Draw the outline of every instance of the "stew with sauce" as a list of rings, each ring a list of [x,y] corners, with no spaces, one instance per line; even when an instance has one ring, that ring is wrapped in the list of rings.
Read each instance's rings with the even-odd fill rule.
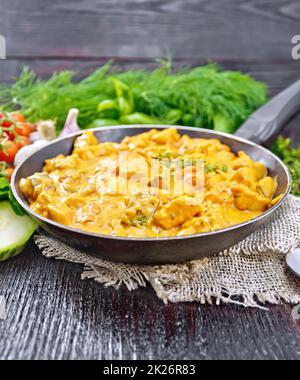
[[[20,188],[29,201],[31,209],[37,213],[64,225],[86,231],[114,236],[139,237],[159,237],[180,236],[212,231],[224,228],[247,221],[261,214],[279,200],[281,196],[274,198],[277,187],[276,178],[271,178],[263,163],[254,161],[244,152],[233,153],[228,146],[215,139],[192,138],[186,135],[180,135],[174,127],[160,131],[154,129],[142,134],[125,138],[121,143],[107,142],[99,143],[92,131],[87,131],[75,140],[73,153],[68,156],[61,155],[46,161],[42,172],[20,181]],[[175,191],[177,178],[183,178],[183,186],[180,191]]]

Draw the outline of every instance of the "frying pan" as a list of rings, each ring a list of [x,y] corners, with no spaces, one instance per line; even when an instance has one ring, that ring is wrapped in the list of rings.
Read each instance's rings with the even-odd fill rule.
[[[224,229],[211,232],[186,236],[162,238],[144,238],[118,237],[86,232],[62,225],[37,214],[31,210],[26,198],[18,187],[20,179],[30,176],[37,172],[42,171],[44,161],[60,154],[69,155],[72,151],[74,141],[82,132],[71,135],[57,140],[38,151],[25,160],[15,171],[12,180],[12,190],[17,200],[26,211],[30,215],[36,220],[43,229],[56,238],[65,243],[85,251],[97,257],[125,263],[144,264],[156,264],[177,263],[202,258],[224,250],[236,244],[248,236],[261,226],[268,222],[285,200],[290,190],[291,184],[290,174],[280,159],[259,144],[269,143],[280,130],[286,122],[300,107],[300,80],[281,93],[251,116],[237,132],[235,136],[210,130],[176,126],[180,133],[186,134],[193,138],[217,138],[229,146],[233,152],[244,151],[255,161],[260,161],[266,165],[271,176],[277,178],[278,182],[277,194],[284,194],[283,198],[275,205],[258,217],[246,222]],[[99,141],[104,142],[108,141],[119,142],[126,136],[131,136],[142,133],[152,128],[162,129],[172,127],[164,125],[134,125],[132,126],[123,126],[103,127],[93,130]]]

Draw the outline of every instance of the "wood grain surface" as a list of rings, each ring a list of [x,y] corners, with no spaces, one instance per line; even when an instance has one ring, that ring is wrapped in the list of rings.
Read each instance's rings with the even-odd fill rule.
[[[235,305],[203,306],[196,303],[163,304],[150,289],[129,292],[123,288],[119,290],[108,289],[92,281],[83,281],[79,278],[82,266],[43,258],[34,246],[30,245],[24,254],[12,260],[0,264],[0,290],[7,300],[7,319],[0,322],[0,359],[7,359],[234,359],[300,359],[300,324],[291,319],[291,306],[272,306],[269,311],[246,309]]]
[[[7,38],[7,55],[17,57],[35,56],[102,57],[153,57],[164,56],[169,50],[176,57],[204,57],[214,59],[222,58],[250,60],[280,59],[289,60],[291,56],[291,37],[299,33],[300,3],[296,0],[254,0],[250,1],[232,0],[68,0],[58,0],[1,0],[0,25],[0,33]]]
[[[291,314],[292,307],[287,305],[271,306],[268,311],[223,304],[219,306],[185,303],[164,305],[149,287],[130,292],[123,288],[116,290],[104,287],[92,281],[81,281],[80,274],[83,268],[79,265],[44,258],[31,242],[23,254],[9,261],[0,264],[0,294],[7,300],[7,318],[0,321],[0,359],[300,359],[300,321],[293,320]],[[237,0],[52,0],[1,0],[0,19],[0,34],[6,37],[8,59],[0,62],[0,82],[11,82],[24,64],[29,64],[40,76],[47,77],[54,71],[65,69],[76,69],[82,77],[110,58],[117,57],[116,62],[121,68],[155,68],[155,57],[165,57],[168,52],[173,53],[175,66],[192,66],[214,60],[227,69],[239,70],[267,82],[271,97],[300,77],[300,61],[291,60],[291,37],[299,33],[300,1],[284,0],[245,1]],[[291,136],[295,145],[300,141],[300,113],[284,128],[284,134]]]

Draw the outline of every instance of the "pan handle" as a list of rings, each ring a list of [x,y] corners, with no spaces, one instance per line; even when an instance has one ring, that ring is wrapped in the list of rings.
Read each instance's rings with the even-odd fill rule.
[[[260,108],[248,118],[244,124],[236,131],[235,135],[252,141],[258,144],[267,146],[271,144],[274,139],[292,116],[298,111],[300,110],[300,80],[299,80],[280,93]]]

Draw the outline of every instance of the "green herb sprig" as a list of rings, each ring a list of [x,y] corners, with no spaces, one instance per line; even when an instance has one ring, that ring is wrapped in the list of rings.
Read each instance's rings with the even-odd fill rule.
[[[148,224],[149,218],[147,216],[141,215],[136,217],[135,216],[132,220],[131,218],[131,225],[137,227],[141,227],[146,226],[147,222]]]
[[[300,196],[300,148],[293,148],[291,144],[291,139],[280,136],[275,142],[271,149],[276,155],[280,157],[290,170],[292,177],[292,193],[297,196]]]

